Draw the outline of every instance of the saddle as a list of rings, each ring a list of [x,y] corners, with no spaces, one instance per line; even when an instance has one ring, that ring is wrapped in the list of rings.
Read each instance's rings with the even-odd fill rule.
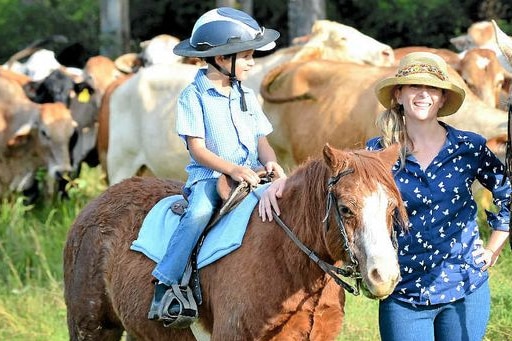
[[[166,292],[163,298],[162,310],[159,314],[165,327],[180,328],[187,328],[198,319],[198,305],[202,304],[202,297],[197,264],[197,256],[204,240],[208,232],[220,219],[223,216],[235,208],[254,188],[245,181],[239,182],[234,181],[231,177],[223,174],[219,178],[217,182],[217,191],[223,202],[220,208],[214,215],[208,224],[200,238],[192,253],[180,284],[171,286]],[[178,215],[183,215],[188,207],[188,201],[184,195],[184,199],[176,201],[171,208],[172,212]],[[260,184],[271,182],[274,178],[274,174],[268,174],[263,170],[257,172],[260,178]],[[177,314],[172,315],[167,312],[173,303]]]

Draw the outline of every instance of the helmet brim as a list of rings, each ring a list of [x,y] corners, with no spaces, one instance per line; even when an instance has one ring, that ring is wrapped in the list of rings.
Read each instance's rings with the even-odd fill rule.
[[[198,50],[190,44],[190,39],[183,40],[174,47],[173,53],[179,56],[188,57],[210,57],[222,55],[227,55],[249,50],[256,50],[267,51],[275,47],[275,42],[279,37],[280,35],[278,31],[271,29],[265,29],[262,36],[256,39],[248,41],[235,41],[219,46],[214,46],[204,50]]]

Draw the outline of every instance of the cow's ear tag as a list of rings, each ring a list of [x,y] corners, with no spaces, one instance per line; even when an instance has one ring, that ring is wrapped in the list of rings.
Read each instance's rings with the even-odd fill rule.
[[[88,89],[86,88],[79,93],[78,97],[78,101],[82,103],[88,103],[90,100],[90,93]]]

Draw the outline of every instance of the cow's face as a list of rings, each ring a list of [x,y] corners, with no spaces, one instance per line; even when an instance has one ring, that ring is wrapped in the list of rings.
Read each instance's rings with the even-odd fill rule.
[[[69,148],[70,140],[77,126],[76,122],[72,119],[71,114],[64,104],[60,103],[48,103],[41,105],[41,119],[38,128],[38,139],[39,149],[41,153],[41,157],[45,160],[49,174],[54,178],[60,178],[72,170],[71,166]]]

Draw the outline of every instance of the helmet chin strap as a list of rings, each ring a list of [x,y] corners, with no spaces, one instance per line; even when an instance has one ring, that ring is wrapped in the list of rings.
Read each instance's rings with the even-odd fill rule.
[[[223,68],[218,65],[217,63],[213,63],[213,66],[220,72],[225,75],[229,77],[230,81],[232,87],[236,87],[238,90],[240,94],[240,100],[241,110],[245,112],[247,111],[247,106],[245,98],[244,92],[241,86],[241,81],[238,80],[236,76],[236,69],[235,71],[236,63],[236,54],[232,54],[231,57],[231,72],[229,72]]]

